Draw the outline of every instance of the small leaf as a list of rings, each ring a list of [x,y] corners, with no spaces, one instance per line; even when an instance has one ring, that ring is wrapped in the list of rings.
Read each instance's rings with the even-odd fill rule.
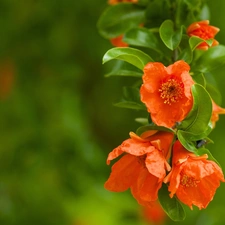
[[[134,109],[139,110],[146,110],[146,109],[145,105],[140,104],[136,102],[128,101],[125,100],[114,104],[112,105],[122,108]]]
[[[192,109],[187,116],[181,123],[180,127],[178,128],[189,132],[195,134],[200,134],[205,133],[203,132],[207,130],[209,124],[212,113],[212,101],[208,93],[205,88],[198,84],[194,84],[192,87],[192,93],[194,101]]]
[[[126,70],[119,70],[115,71],[111,71],[110,73],[105,74],[105,77],[116,76],[124,76],[137,77],[141,78],[143,74],[143,73],[138,72],[134,71]]]
[[[103,64],[111,60],[116,59],[122,60],[127,62],[135,66],[141,70],[143,70],[144,66],[149,62],[153,62],[153,59],[149,56],[143,52],[137,49],[128,47],[116,47],[107,51],[103,57]]]
[[[102,14],[98,21],[97,25],[99,32],[103,37],[108,38],[113,38],[125,33],[125,32],[131,28],[139,26],[144,20],[144,9],[141,7],[135,4],[123,3],[119,3],[121,4],[116,4],[108,7]]]
[[[177,48],[182,38],[182,26],[179,30],[175,31],[174,30],[174,25],[173,21],[169,20],[165,20],[160,27],[159,33],[160,31],[160,36],[165,45],[170,49],[173,50]]]
[[[151,130],[155,130],[169,132],[174,132],[173,130],[162,126],[158,126],[153,124],[151,125],[147,124],[149,125],[142,126],[138,128],[136,132],[138,134],[136,135],[142,136],[140,135],[147,131]]]
[[[212,47],[210,48],[196,60],[194,65],[192,67],[193,70],[199,71],[204,73],[205,72],[209,72],[225,64],[225,46],[221,45],[217,45],[219,46]]]
[[[192,137],[192,134],[181,130],[178,130],[177,135],[178,139],[185,149],[186,149],[191,152],[195,152],[197,149],[194,143],[188,139]]]
[[[169,197],[169,193],[167,187],[167,185],[163,184],[161,188],[158,193],[158,195],[159,201],[162,207],[166,213],[172,220],[177,221],[183,221],[185,218],[186,217],[185,212],[182,205],[181,204],[177,199],[175,196],[172,198]]]
[[[189,38],[189,44],[192,51],[194,51],[196,48],[198,46],[202,43],[206,41],[196,36],[193,36]]]
[[[145,28],[135,28],[128,30],[125,34],[123,40],[127,43],[131,45],[144,47],[152,49],[158,52],[160,52],[159,50],[160,48],[159,43],[157,38],[149,29]]]

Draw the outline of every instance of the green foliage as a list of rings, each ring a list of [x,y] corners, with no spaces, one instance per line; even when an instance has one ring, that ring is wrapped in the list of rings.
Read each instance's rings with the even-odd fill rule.
[[[98,21],[97,25],[99,32],[103,37],[108,38],[113,38],[125,33],[128,29],[135,27],[136,27],[141,24],[144,20],[144,12],[143,8],[142,8],[137,5],[126,3],[120,3],[122,4],[118,4],[110,6],[104,11]]]
[[[113,48],[107,51],[103,57],[103,63],[105,63],[113,59],[118,59],[123,60],[135,66],[141,70],[143,70],[144,66],[149,62],[152,62],[153,60],[152,58],[143,52],[137,49],[128,47],[120,47],[122,48],[116,47],[118,48]]]
[[[184,210],[181,204],[177,199],[176,197],[171,198],[170,199],[168,190],[167,185],[163,184],[158,193],[158,197],[161,205],[167,214],[172,220],[177,221],[182,221],[185,219],[186,215]]]
[[[182,32],[183,28],[182,27],[180,28],[176,31],[174,29],[174,25],[173,21],[169,20],[165,20],[160,27],[159,31],[160,35],[161,38],[164,43],[169,49],[173,50],[177,48],[181,40],[182,36]]]

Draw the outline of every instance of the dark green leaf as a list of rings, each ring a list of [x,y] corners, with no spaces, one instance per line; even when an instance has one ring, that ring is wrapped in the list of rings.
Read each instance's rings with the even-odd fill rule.
[[[149,29],[145,28],[135,28],[128,30],[125,34],[123,40],[127,43],[131,45],[144,47],[148,48],[153,49],[158,52],[160,48],[158,39],[157,38]]]
[[[141,70],[143,70],[144,66],[149,62],[153,62],[152,58],[143,52],[139,50],[134,48],[124,47],[115,47],[117,48],[113,48],[107,51],[103,57],[103,64],[113,59],[117,59],[125,61],[135,66]]]
[[[123,3],[119,3],[121,4],[116,4],[108,7],[102,14],[97,24],[98,29],[101,35],[106,38],[113,38],[125,33],[125,32],[131,28],[139,26],[144,20],[144,9],[141,7],[135,4]]]
[[[212,113],[212,102],[210,97],[208,93],[205,89],[205,88],[198,84],[194,84],[192,87],[192,93],[194,101],[192,109],[187,116],[182,122],[179,128],[194,134],[201,134],[205,132],[208,128],[208,124],[209,124]]]
[[[169,20],[165,20],[160,27],[159,33],[160,31],[160,36],[165,45],[170,49],[173,50],[177,48],[182,38],[182,26],[179,30],[175,31],[174,29],[174,25],[173,21]]]
[[[158,197],[161,205],[164,210],[171,219],[175,221],[183,221],[185,218],[185,212],[181,204],[177,199],[175,196],[172,198],[169,197],[169,193],[167,187],[167,185],[163,184],[161,188],[158,193]]]
[[[189,133],[181,130],[178,130],[177,135],[178,139],[184,147],[184,148],[188,150],[188,151],[195,152],[197,149],[195,145],[196,144],[192,142],[194,141],[188,140],[193,137],[192,134],[193,133]]]
[[[153,124],[154,125],[147,125],[139,127],[136,132],[137,134],[137,135],[141,136],[141,134],[147,131],[152,130],[156,130],[168,132],[174,132],[173,130],[162,126],[158,126]]]
[[[194,65],[192,67],[193,70],[204,72],[209,72],[225,64],[225,46],[221,45],[217,45],[219,46],[212,47],[210,48],[196,60]]]

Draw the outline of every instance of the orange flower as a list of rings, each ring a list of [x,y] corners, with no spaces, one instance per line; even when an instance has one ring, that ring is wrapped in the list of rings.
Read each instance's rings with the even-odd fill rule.
[[[139,1],[137,0],[109,0],[108,3],[109,4],[111,5],[116,4],[123,2],[137,3]]]
[[[212,39],[213,39],[212,47],[213,46],[215,46],[219,44],[214,38],[217,33],[218,33],[220,29],[216,27],[212,26],[209,25],[209,21],[207,20],[202,20],[204,21],[195,22],[190,25],[187,29],[187,34],[190,36],[196,36],[205,40]],[[205,41],[204,43],[201,43],[197,48],[199,49],[206,50],[210,47],[209,46]]]
[[[130,46],[121,39],[123,39],[123,35],[120,35],[120,36],[113,38],[110,39],[111,44],[116,47],[126,47]]]
[[[112,171],[109,178],[104,185],[106,189],[111,191],[120,192],[124,191],[130,188],[132,193],[134,197],[138,202],[140,204],[145,206],[149,205],[158,198],[158,190],[160,189],[163,180],[166,175],[166,170],[170,171],[170,167],[165,158],[170,150],[170,146],[173,138],[173,134],[166,132],[158,132],[149,137],[147,137],[144,139],[138,136],[132,132],[130,132],[130,138],[126,140],[119,146],[109,153],[107,160],[107,165],[112,160],[125,153],[112,167]]]
[[[161,63],[157,62],[149,63],[144,67],[143,83],[140,90],[141,97],[141,101],[146,105],[148,111],[151,115],[152,121],[156,124],[160,126],[170,127],[174,126],[176,122],[179,122],[183,120],[191,109],[193,104],[193,98],[191,92],[191,87],[194,83],[189,73],[190,68],[188,64],[181,60],[167,67],[166,67]]]
[[[220,181],[224,182],[224,178],[223,173],[220,167],[213,161],[206,159],[208,158],[207,154],[200,156],[196,156],[195,154],[191,153],[184,148],[179,141],[176,141],[174,145],[173,150],[172,170],[164,180],[165,183],[170,182],[169,185],[170,197],[172,198],[175,193],[180,201],[187,205],[192,209],[192,205],[196,205],[199,209],[206,208],[210,201],[212,200],[217,188],[220,186]]]
[[[222,108],[219,106],[213,101],[212,100],[212,105],[213,107],[211,119],[212,125],[214,129],[216,123],[219,119],[219,114],[225,114],[225,108]]]
[[[163,209],[162,208],[158,201],[156,201],[152,203],[152,206],[148,207],[144,207],[143,210],[143,215],[145,220],[151,224],[162,224],[165,220],[167,216]]]

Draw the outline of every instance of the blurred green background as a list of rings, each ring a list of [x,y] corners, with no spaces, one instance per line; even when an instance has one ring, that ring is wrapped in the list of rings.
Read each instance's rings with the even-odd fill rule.
[[[97,20],[107,5],[106,0],[85,0],[81,1],[71,0],[58,1],[44,0],[0,0],[0,146],[0,225],[143,225],[149,224],[143,218],[142,209],[131,196],[129,191],[122,193],[111,193],[103,189],[103,185],[110,173],[110,168],[105,163],[106,157],[110,151],[128,137],[129,131],[135,131],[139,125],[133,119],[141,116],[140,112],[114,107],[112,103],[116,102],[121,96],[122,86],[133,82],[132,78],[104,78],[104,74],[109,71],[111,65],[101,65],[102,57],[107,50],[113,46],[99,35],[96,26]],[[225,185],[221,184],[213,200],[205,211],[187,209],[187,219],[179,224],[208,225],[225,224],[225,218],[221,216],[225,211]],[[210,144],[209,148],[225,170],[225,142],[224,138],[225,116],[221,116],[211,136],[215,143]],[[209,1],[211,12],[211,24],[222,29],[216,38],[220,43],[225,45],[225,27],[224,20],[225,2],[219,0]],[[225,66],[214,71],[223,98],[225,98]],[[167,219],[164,224],[178,224]]]

